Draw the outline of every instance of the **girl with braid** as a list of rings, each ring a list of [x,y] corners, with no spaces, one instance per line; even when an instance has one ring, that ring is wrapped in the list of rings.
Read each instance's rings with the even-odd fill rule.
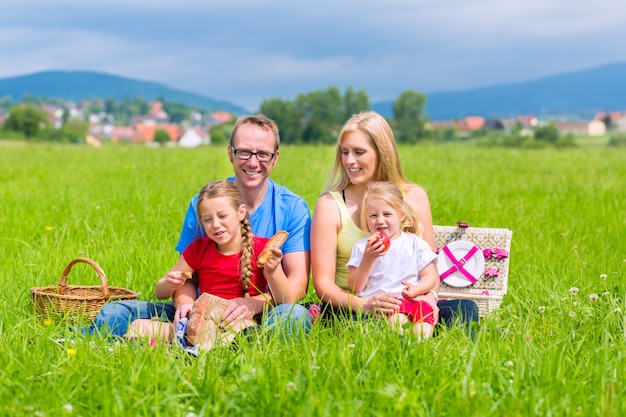
[[[206,293],[228,300],[240,297],[253,297],[274,300],[268,288],[277,293],[281,290],[279,276],[284,273],[281,266],[282,252],[277,248],[272,249],[272,258],[262,267],[257,266],[257,258],[261,253],[269,239],[253,235],[241,192],[231,181],[221,180],[206,184],[200,192],[197,205],[198,219],[207,235],[194,240],[187,248],[172,269],[157,282],[155,294],[158,299],[173,298],[176,309],[174,325],[181,319],[188,316],[199,294]],[[154,339],[171,341],[174,334],[172,324],[143,319],[134,321],[130,326],[129,337],[148,336]],[[252,320],[241,320],[236,323],[220,323],[223,328],[227,327],[238,331],[257,324]]]

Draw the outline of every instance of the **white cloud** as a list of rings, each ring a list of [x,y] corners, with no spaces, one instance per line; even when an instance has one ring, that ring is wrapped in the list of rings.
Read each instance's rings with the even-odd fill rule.
[[[267,97],[293,98],[298,94],[335,85],[343,90],[349,86],[367,91],[372,101],[395,98],[399,93],[410,88],[427,92],[470,88],[524,80],[626,60],[626,50],[622,46],[626,33],[626,12],[620,0],[582,0],[574,2],[563,0],[361,0],[304,2],[240,0],[218,3],[195,0],[168,1],[162,0],[114,0],[87,2],[76,0],[23,0],[0,5],[0,38],[8,41],[0,43],[0,78],[53,69],[80,69],[100,71],[137,79],[153,81],[253,108]]]

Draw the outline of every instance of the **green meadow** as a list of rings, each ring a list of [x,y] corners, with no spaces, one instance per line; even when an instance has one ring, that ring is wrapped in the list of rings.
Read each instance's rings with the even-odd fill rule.
[[[464,144],[403,146],[399,149],[406,177],[428,190],[435,224],[452,225],[461,220],[477,227],[510,228],[513,232],[508,290],[500,309],[482,319],[473,339],[460,328],[442,329],[437,336],[423,343],[399,335],[378,321],[314,326],[310,335],[287,341],[275,334],[240,342],[237,348],[221,348],[193,357],[175,347],[134,342],[117,343],[71,333],[65,320],[43,321],[34,314],[29,288],[57,284],[66,265],[76,257],[92,258],[105,270],[109,285],[134,289],[143,300],[153,299],[154,284],[177,260],[174,248],[190,197],[209,181],[232,175],[225,146],[190,149],[111,146],[100,148],[12,143],[0,146],[0,399],[0,415],[15,416],[274,416],[626,416],[626,283],[626,150],[597,147],[570,149],[487,149]],[[303,196],[312,211],[334,157],[333,146],[284,146],[272,178]],[[94,271],[84,264],[75,266],[67,278],[70,284],[95,285],[99,282]],[[308,298],[315,299],[311,285]]]

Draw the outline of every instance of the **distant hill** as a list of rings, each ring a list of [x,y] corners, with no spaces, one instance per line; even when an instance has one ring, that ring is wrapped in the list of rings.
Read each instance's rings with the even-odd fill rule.
[[[557,116],[564,115],[588,118],[601,111],[626,110],[626,63],[615,63],[587,70],[561,74],[530,81],[460,91],[438,92],[427,93],[426,113],[432,121],[460,118],[467,116],[482,116],[487,118],[508,117],[524,114],[533,114],[539,116]],[[158,83],[142,81],[95,72],[79,71],[50,71],[21,76],[0,79],[0,98],[8,96],[18,102],[24,94],[76,101],[83,99],[96,98],[105,99],[111,97],[118,99],[141,97],[147,100],[153,100],[162,97],[169,101],[210,110],[221,110],[239,114],[247,114],[247,110],[234,104],[171,88]],[[387,117],[393,116],[393,101],[373,103],[372,108]]]
[[[583,71],[566,73],[530,81],[462,91],[427,93],[426,114],[433,120],[442,120],[460,118],[467,116],[482,116],[487,118],[508,117],[525,114],[545,116],[571,115],[588,118],[601,111],[626,110],[626,63],[615,63]],[[392,116],[393,101],[372,104],[373,109],[388,117]]]
[[[0,79],[0,98],[9,96],[15,101],[20,101],[24,94],[75,101],[97,98],[122,100],[127,97],[132,99],[139,97],[149,101],[161,97],[168,101],[201,108],[207,110],[226,111],[238,114],[244,114],[248,113],[244,108],[228,102],[213,99],[196,94],[173,89],[159,83],[140,81],[117,76],[94,72],[80,71],[46,71],[22,76]]]

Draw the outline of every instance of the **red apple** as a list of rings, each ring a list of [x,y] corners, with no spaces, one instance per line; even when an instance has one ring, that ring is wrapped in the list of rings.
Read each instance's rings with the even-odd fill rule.
[[[388,236],[382,231],[376,231],[369,239],[374,241],[374,243],[381,241],[383,244],[383,252],[385,252],[389,249],[390,245],[390,241]]]

